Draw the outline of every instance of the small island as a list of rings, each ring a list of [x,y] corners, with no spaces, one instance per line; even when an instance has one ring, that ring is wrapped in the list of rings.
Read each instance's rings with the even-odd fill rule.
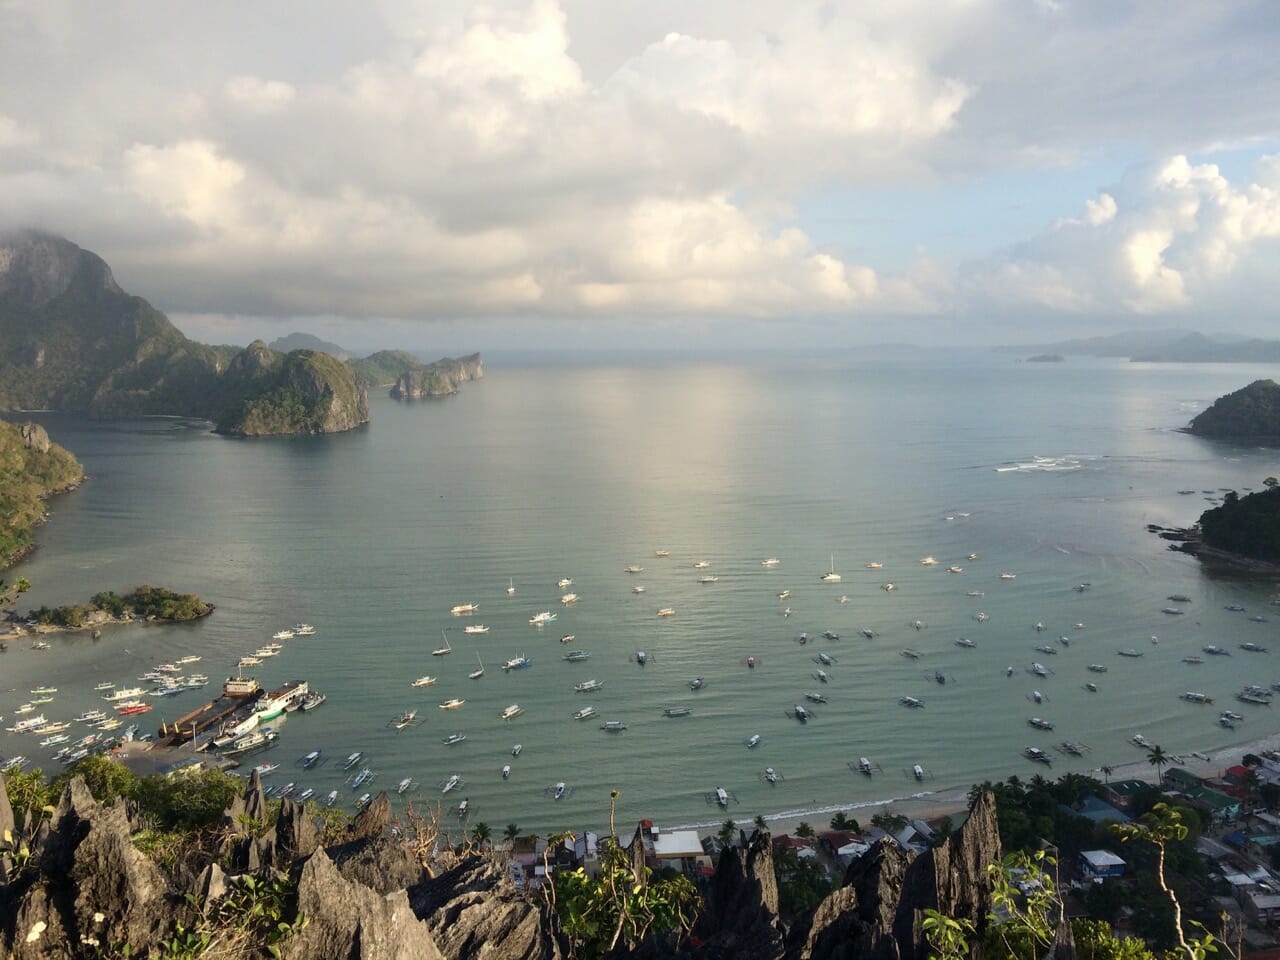
[[[17,621],[18,632],[46,633],[92,629],[109,624],[119,624],[143,621],[158,623],[177,623],[198,619],[211,614],[215,607],[193,594],[180,594],[166,587],[143,585],[122,596],[110,591],[96,593],[87,604],[39,608],[24,615],[10,614],[10,622]]]
[[[1055,353],[1044,353],[1031,356],[1027,358],[1026,362],[1033,363],[1061,363],[1065,361],[1063,355]]]
[[[1280,446],[1280,384],[1268,379],[1256,381],[1239,390],[1219,398],[1207,409],[1194,418],[1186,428],[1187,433],[1210,439],[1269,446]]]

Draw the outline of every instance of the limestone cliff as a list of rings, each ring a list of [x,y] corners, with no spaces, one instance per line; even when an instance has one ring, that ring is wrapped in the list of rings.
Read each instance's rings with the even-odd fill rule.
[[[346,431],[369,421],[367,389],[344,364],[328,354],[307,350],[297,350],[285,355],[277,354],[260,341],[255,341],[233,359],[224,377],[227,403],[216,421],[217,432],[240,436],[257,436],[287,434],[319,434]]]
[[[13,424],[0,420],[0,508],[0,570],[31,550],[34,543],[34,529],[46,516],[44,501],[50,495],[76,487],[83,480],[83,469],[72,454],[51,441],[44,428],[36,423]]]
[[[420,366],[406,371],[398,377],[390,392],[392,398],[414,400],[455,394],[462,382],[483,378],[483,362],[479,353],[461,358],[446,358],[431,364]]]

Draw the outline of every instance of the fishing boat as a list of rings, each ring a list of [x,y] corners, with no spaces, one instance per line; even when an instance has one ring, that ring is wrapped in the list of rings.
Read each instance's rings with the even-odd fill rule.
[[[590,692],[603,688],[604,682],[593,678],[581,682],[575,685],[575,691],[580,693],[583,692]]]
[[[801,723],[806,723],[811,716],[807,709],[802,704],[794,704],[791,712],[793,717]]]
[[[52,695],[57,694],[59,688],[51,686],[42,686],[31,689],[29,693],[36,695]]]
[[[458,708],[465,703],[465,699],[454,698],[443,702],[438,705],[440,709],[450,710]]]
[[[869,777],[873,774],[874,770],[872,763],[867,757],[864,756],[859,758],[858,763],[858,770]]]
[[[350,754],[348,756],[342,765],[342,769],[345,770],[350,769],[357,765],[363,758],[363,753],[358,751]]]
[[[596,709],[592,706],[586,706],[574,712],[572,718],[578,720],[584,720],[592,717],[596,715]]]
[[[507,720],[514,718],[523,712],[522,707],[518,704],[511,704],[504,708],[500,714],[500,719]]]
[[[571,662],[579,662],[588,659],[590,655],[588,652],[581,650],[573,650],[565,653],[562,657],[563,660]]]
[[[1201,647],[1204,653],[1215,656],[1230,656],[1230,651],[1222,647],[1212,644]]]
[[[464,633],[469,635],[486,634],[489,632],[490,628],[482,624],[472,624],[464,626]]]
[[[414,724],[417,718],[417,710],[406,710],[399,718],[394,721],[394,726],[396,730],[402,730]]]
[[[304,712],[308,712],[323,704],[327,699],[327,695],[321,692],[313,691],[307,694],[302,700],[300,704],[300,710]]]
[[[526,668],[532,665],[532,660],[523,655],[509,659],[503,664],[502,670],[507,671]]]
[[[312,798],[316,794],[314,788],[306,788],[296,797],[296,802],[300,803],[304,803]]]
[[[829,701],[826,695],[819,692],[811,691],[805,693],[805,697],[812,702],[825,704]]]
[[[469,679],[478,679],[484,676],[484,669],[482,661],[477,653],[478,669],[471,671],[468,675]]]
[[[1087,664],[1087,669],[1092,672],[1099,673],[1104,673],[1108,672],[1108,668],[1104,665],[1095,663]]]
[[[442,742],[446,745],[454,745],[466,740],[466,735],[459,732],[455,732],[444,738]]]
[[[721,787],[717,787],[715,790],[715,799],[717,804],[724,808],[728,808],[730,799],[727,791]]]
[[[1259,652],[1263,653],[1267,652],[1267,648],[1255,642],[1250,641],[1239,644],[1240,649],[1250,652]]]
[[[1041,763],[1047,765],[1052,765],[1053,759],[1048,753],[1037,747],[1031,746],[1026,746],[1023,751],[1023,755],[1032,761]]]
[[[437,682],[437,678],[429,675],[424,675],[410,682],[412,687],[423,687],[431,685]]]
[[[356,789],[363,785],[374,777],[373,771],[369,767],[364,767],[357,773],[352,782],[352,788]]]
[[[819,669],[812,675],[822,683],[828,683],[830,679],[829,675],[823,670]]]
[[[959,637],[955,642],[957,646],[968,648],[972,648],[976,647],[976,642],[970,639],[963,637]]]
[[[116,708],[117,715],[128,716],[148,712],[152,709],[152,705],[145,703],[127,703]]]
[[[691,712],[691,708],[684,706],[670,707],[664,709],[663,716],[668,718],[672,718],[689,716]]]
[[[707,584],[711,583],[718,582],[719,577],[712,575],[707,575],[699,578],[699,583],[703,584]]]
[[[368,806],[371,801],[372,797],[371,793],[366,792],[358,798],[354,805],[356,809],[361,810]]]
[[[285,640],[293,638],[295,635],[295,631],[288,629],[283,629],[276,632],[272,635],[272,640]]]
[[[463,783],[462,777],[456,773],[449,776],[444,782],[441,787],[442,794],[446,794]]]
[[[529,623],[536,626],[555,621],[558,615],[550,611],[544,611],[536,614],[529,619]]]
[[[101,710],[94,709],[85,712],[74,718],[76,722],[93,723],[106,719],[107,715]]]
[[[627,726],[623,721],[608,721],[601,725],[601,729],[607,732],[612,732],[614,733],[626,730]]]
[[[104,681],[98,683],[93,687],[94,691],[104,691],[113,689],[115,686],[114,682]]]
[[[451,608],[450,613],[455,616],[459,616],[473,613],[478,610],[478,603],[465,603],[455,605]]]

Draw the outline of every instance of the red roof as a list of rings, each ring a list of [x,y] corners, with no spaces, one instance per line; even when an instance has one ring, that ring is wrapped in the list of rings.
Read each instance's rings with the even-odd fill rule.
[[[815,844],[813,839],[809,838],[804,838],[788,835],[779,836],[773,837],[772,842],[775,847],[808,848],[813,848]]]
[[[851,842],[862,840],[861,834],[848,830],[832,830],[821,835],[821,839],[832,847],[837,850]]]

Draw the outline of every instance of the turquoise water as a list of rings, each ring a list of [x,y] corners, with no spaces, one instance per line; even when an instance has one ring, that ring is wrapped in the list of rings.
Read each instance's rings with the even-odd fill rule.
[[[1232,700],[1243,683],[1280,681],[1275,583],[1217,579],[1146,531],[1145,524],[1188,525],[1207,505],[1202,490],[1256,486],[1277,470],[1275,453],[1215,445],[1176,431],[1214,398],[1273,371],[1259,367],[1148,365],[1105,360],[1029,365],[998,354],[895,353],[842,357],[638,363],[604,357],[557,363],[487,358],[487,377],[451,399],[408,406],[375,397],[369,428],[332,438],[240,441],[211,436],[204,425],[165,420],[95,424],[49,415],[39,419],[84,462],[92,481],[54,503],[36,555],[9,572],[35,584],[21,607],[81,601],[96,591],[153,582],[199,593],[219,609],[200,624],[58,638],[51,653],[12,648],[0,661],[0,714],[7,716],[38,682],[61,687],[49,718],[68,718],[97,703],[90,687],[99,680],[131,681],[155,663],[194,653],[215,681],[280,628],[305,620],[318,628],[254,670],[265,687],[300,676],[330,695],[327,705],[282,724],[278,776],[353,800],[336,762],[306,775],[291,764],[308,751],[365,752],[379,789],[413,776],[421,803],[453,772],[462,775],[474,820],[541,831],[604,824],[610,789],[620,790],[622,820],[646,816],[668,826],[722,819],[705,797],[721,785],[735,795],[734,818],[841,807],[1045,769],[1022,758],[1023,747],[1074,740],[1091,748],[1083,759],[1057,755],[1052,774],[1138,759],[1127,738],[1139,731],[1171,752],[1213,751],[1275,732],[1271,712]],[[157,726],[202,702],[194,692],[160,701],[146,719]],[[44,755],[32,740],[0,733],[0,754]],[[1210,642],[1234,651],[1193,668],[1180,660]],[[426,722],[397,733],[388,721],[414,707]],[[1215,723],[1223,706],[1247,715],[1234,732]],[[1169,593],[1191,596],[1183,616],[1163,615]],[[826,686],[814,678],[818,650],[834,658]],[[872,779],[848,770],[861,755],[882,768]],[[1186,689],[1218,697],[1215,708],[1179,700]],[[578,603],[562,606],[558,578],[571,576]],[[503,673],[501,662],[523,653],[533,668]],[[474,617],[450,617],[451,606],[478,602]],[[1275,648],[1271,655],[1240,651],[1245,639]],[[574,790],[557,802],[545,790],[561,780]],[[559,618],[541,629],[527,621],[543,609]],[[561,661],[568,647],[590,652],[585,663]],[[1055,722],[1053,733],[1029,728],[1033,714]],[[663,718],[663,707],[690,705],[687,718]],[[574,692],[587,677],[605,681],[599,692]],[[598,717],[576,722],[571,713],[590,703]],[[804,725],[789,715],[797,702],[813,714]],[[444,630],[454,653],[433,658]],[[1027,672],[1034,660],[1054,671],[1043,679]],[[456,712],[436,707],[453,696],[467,700]],[[834,560],[841,584],[819,582]],[[899,706],[902,695],[924,700],[921,711]],[[599,728],[608,719],[628,724],[620,735]],[[498,714],[516,702],[524,713],[506,722]],[[489,626],[487,635],[465,635],[466,622]],[[908,773],[917,762],[930,774],[922,785]],[[432,687],[409,686],[421,674],[439,676]],[[455,729],[468,739],[451,747],[441,741]],[[763,782],[766,765],[784,778]]]

